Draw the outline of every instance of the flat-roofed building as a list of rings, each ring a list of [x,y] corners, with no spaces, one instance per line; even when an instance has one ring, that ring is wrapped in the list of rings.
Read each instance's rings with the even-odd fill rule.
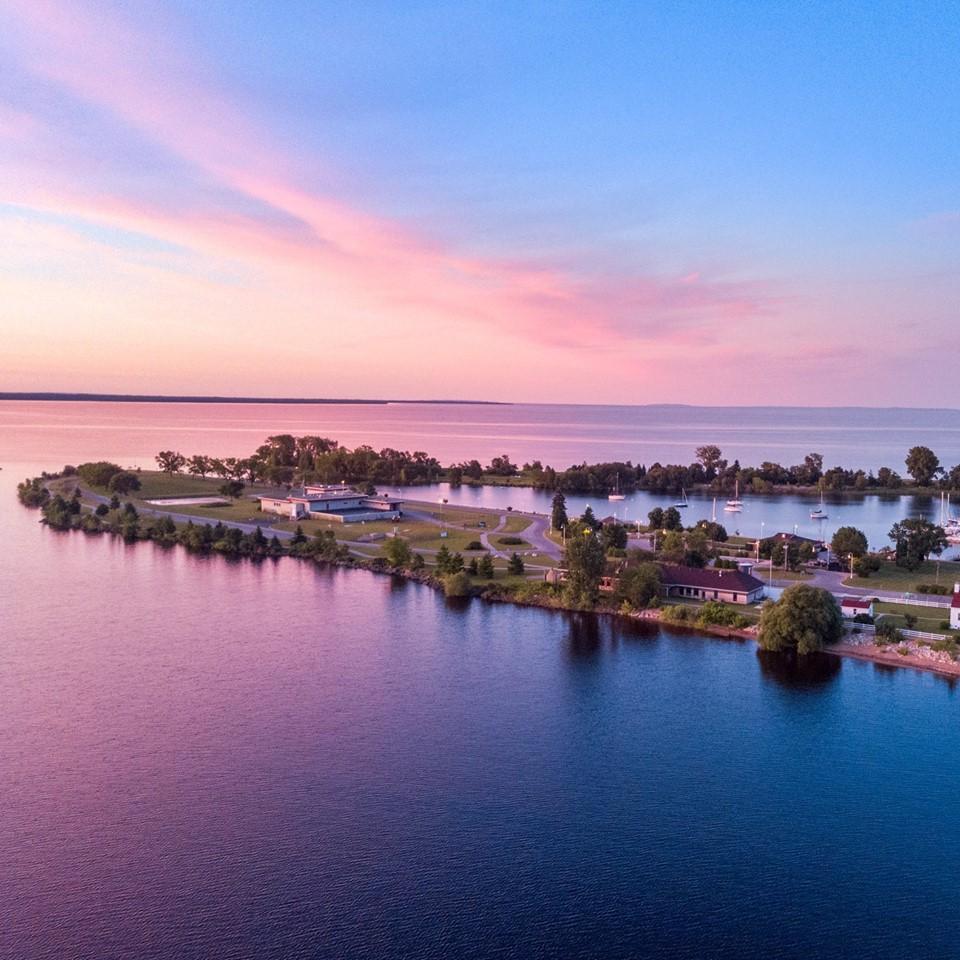
[[[301,493],[292,493],[285,497],[260,497],[260,507],[262,511],[290,517],[294,519],[313,518],[345,523],[397,519],[402,516],[402,499],[382,494],[367,495],[343,486],[307,485]]]

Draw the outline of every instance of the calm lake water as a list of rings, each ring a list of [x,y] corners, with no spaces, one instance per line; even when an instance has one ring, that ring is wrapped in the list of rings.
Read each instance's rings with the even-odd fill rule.
[[[6,539],[0,570],[0,958],[34,958],[655,957],[955,958],[960,934],[960,829],[953,814],[960,774],[957,688],[932,675],[827,659],[798,668],[760,656],[752,645],[507,606],[449,603],[430,590],[357,571],[328,572],[287,560],[256,565],[46,530],[13,498],[16,479],[66,461],[110,457],[133,463],[158,448],[156,429],[133,435],[124,421],[61,429],[50,406],[46,428],[0,429],[0,507]],[[204,414],[191,439],[198,449],[237,454],[251,445],[246,435],[218,434]]]

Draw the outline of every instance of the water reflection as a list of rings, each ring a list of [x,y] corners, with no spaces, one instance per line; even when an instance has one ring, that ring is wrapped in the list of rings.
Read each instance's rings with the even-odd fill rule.
[[[576,660],[585,660],[594,658],[601,650],[601,632],[600,619],[596,614],[572,612],[564,614],[568,629],[566,649],[570,658]]]
[[[827,653],[816,653],[800,656],[793,652],[779,652],[769,651],[757,648],[757,656],[762,675],[789,689],[813,689],[831,682],[839,676],[842,668],[841,658]]]

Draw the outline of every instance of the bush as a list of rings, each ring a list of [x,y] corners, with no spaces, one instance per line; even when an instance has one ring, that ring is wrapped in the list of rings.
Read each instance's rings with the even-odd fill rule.
[[[448,574],[443,579],[443,584],[445,595],[450,598],[470,596],[470,583],[469,578],[465,572],[459,570],[459,572]]]
[[[915,592],[922,594],[937,595],[950,595],[952,591],[949,586],[937,584],[920,583],[915,585]]]
[[[94,512],[98,517],[102,517],[109,513],[110,509],[108,505],[104,503],[99,503]]]
[[[514,546],[525,545],[526,542],[520,537],[510,535],[499,537],[497,542],[501,545],[508,546]]]
[[[486,549],[481,542],[476,540],[472,540],[463,548],[467,551],[478,551]]]
[[[697,616],[697,612],[694,608],[683,605],[672,605],[663,608],[661,615],[661,621],[674,624],[689,624],[695,621]]]
[[[868,614],[862,613],[857,615],[853,618],[853,622],[860,624],[873,624],[875,619]]]
[[[903,636],[901,632],[889,618],[882,618],[877,620],[875,631],[875,641],[877,645],[881,646],[893,643],[899,643],[903,641]]]
[[[701,626],[719,625],[739,629],[743,629],[749,625],[749,620],[740,613],[731,607],[718,601],[708,601],[701,608],[697,621]]]

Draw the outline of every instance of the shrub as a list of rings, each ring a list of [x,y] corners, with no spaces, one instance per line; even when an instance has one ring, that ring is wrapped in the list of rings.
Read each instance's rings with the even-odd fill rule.
[[[481,542],[476,540],[472,540],[463,548],[467,551],[478,551],[486,549]]]
[[[902,633],[889,618],[882,618],[877,620],[875,632],[875,641],[877,645],[881,646],[892,643],[900,643],[903,639]]]
[[[720,625],[738,629],[742,629],[749,625],[749,620],[737,611],[730,607],[718,601],[707,601],[701,609],[697,621],[701,626]]]
[[[935,584],[920,583],[915,585],[915,592],[923,594],[936,595],[951,595],[951,588],[945,585]]]
[[[497,542],[502,545],[507,546],[515,546],[524,545],[525,541],[520,537],[510,535],[499,537]]]
[[[864,624],[873,624],[875,619],[868,614],[862,613],[856,615],[853,619],[853,623]]]
[[[99,518],[108,514],[110,509],[108,505],[104,503],[100,503],[96,508],[94,512]]]
[[[682,605],[671,605],[662,609],[661,618],[662,622],[677,624],[688,624],[693,622],[697,616],[697,612],[694,608]]]
[[[445,595],[452,598],[469,596],[470,590],[470,583],[469,578],[465,572],[459,570],[459,572],[448,574],[443,579],[443,584]]]

